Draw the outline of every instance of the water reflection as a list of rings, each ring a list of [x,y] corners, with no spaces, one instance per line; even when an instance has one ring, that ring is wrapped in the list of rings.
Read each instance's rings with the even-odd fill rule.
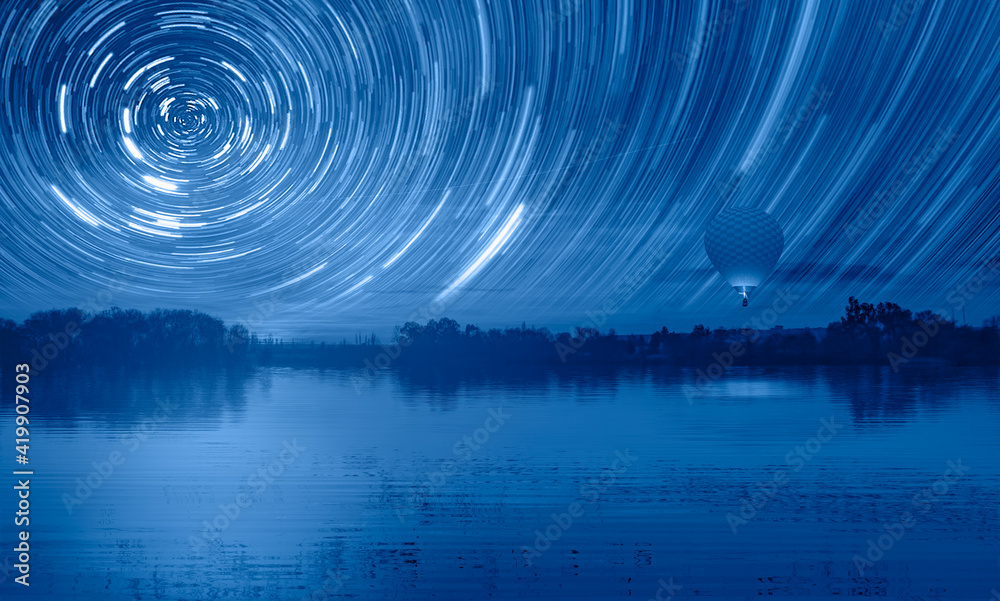
[[[31,383],[32,395],[44,400],[45,407],[44,418],[65,427],[72,427],[79,422],[104,421],[121,424],[135,424],[151,419],[162,407],[157,401],[170,400],[178,406],[172,420],[181,425],[186,423],[201,428],[208,423],[221,424],[221,415],[238,416],[246,410],[247,389],[251,382],[264,383],[269,376],[269,371],[244,368],[223,369],[215,368],[189,368],[180,373],[175,370],[108,368],[97,367],[90,369],[49,370],[40,374],[32,374]],[[6,402],[13,402],[12,393],[15,387],[13,371],[0,372],[1,398]]]
[[[683,585],[681,595],[891,596],[932,597],[945,589],[958,598],[987,598],[995,580],[1000,447],[995,435],[1000,406],[996,369],[913,370],[896,374],[880,368],[731,368],[693,399],[684,393],[697,381],[697,371],[656,366],[619,369],[387,372],[358,394],[348,371],[279,369],[46,373],[33,388],[32,465],[39,475],[33,483],[33,598],[299,599],[315,593],[317,598],[655,597],[661,581]],[[971,468],[864,576],[851,563],[854,556],[958,457]],[[5,398],[0,438],[11,440],[12,409]],[[165,420],[157,421],[157,398],[168,398],[178,406]],[[109,473],[100,472],[116,451],[125,459]],[[12,495],[1,495],[0,514],[13,512]],[[27,592],[3,585],[13,598],[30,598]],[[823,435],[824,419],[837,426]]]

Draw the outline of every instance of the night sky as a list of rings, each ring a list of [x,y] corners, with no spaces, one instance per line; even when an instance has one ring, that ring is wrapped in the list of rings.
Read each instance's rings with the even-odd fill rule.
[[[0,235],[0,315],[21,319],[33,310],[70,306],[198,309],[278,335],[329,338],[442,315],[488,327],[527,323],[564,330],[611,306],[606,325],[627,332],[737,324],[769,307],[780,289],[799,297],[777,323],[822,326],[842,314],[848,295],[949,312],[962,301],[970,324],[1000,313],[1000,273],[963,297],[955,293],[1000,252],[1000,120],[1000,4],[961,2],[592,2],[583,0],[398,2],[284,0],[76,2],[3,0],[0,18]],[[748,307],[714,269],[702,244],[706,226],[720,211],[737,206],[766,210],[784,230],[784,253]]]

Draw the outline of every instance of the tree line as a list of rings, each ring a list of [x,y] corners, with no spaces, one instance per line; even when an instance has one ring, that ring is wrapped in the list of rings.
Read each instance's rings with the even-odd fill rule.
[[[1000,319],[993,317],[981,327],[960,325],[931,311],[913,312],[891,302],[872,304],[850,297],[843,317],[831,323],[817,336],[807,329],[710,329],[699,323],[689,332],[674,332],[665,327],[647,334],[619,335],[613,330],[603,333],[592,327],[581,327],[572,332],[553,334],[548,329],[527,327],[483,330],[471,324],[462,328],[453,320],[445,318],[422,325],[411,321],[397,330],[393,344],[415,348],[417,352],[399,352],[398,364],[426,363],[437,360],[517,363],[528,362],[564,364],[659,362],[703,367],[729,352],[735,364],[754,365],[850,364],[886,364],[896,369],[913,362],[964,365],[1000,365]]]
[[[671,332],[667,327],[645,334],[617,335],[613,329],[603,333],[592,327],[580,327],[571,332],[554,333],[547,329],[526,326],[486,329],[444,318],[422,324],[410,321],[395,329],[391,341],[383,345],[374,334],[357,339],[354,344],[283,344],[271,336],[261,337],[239,324],[227,326],[221,319],[196,311],[158,309],[148,312],[114,307],[92,315],[75,308],[36,312],[20,323],[0,318],[0,360],[5,368],[13,362],[29,362],[37,371],[52,365],[162,365],[185,364],[325,366],[356,368],[376,360],[378,369],[393,367],[429,368],[442,364],[484,367],[519,364],[542,365],[652,363],[705,366],[728,354],[736,365],[883,364],[898,369],[915,362],[934,362],[958,365],[1000,365],[1000,319],[993,317],[981,327],[960,325],[929,310],[914,313],[890,302],[872,304],[850,297],[843,316],[827,326],[820,337],[807,330],[710,329],[699,324],[690,332]]]

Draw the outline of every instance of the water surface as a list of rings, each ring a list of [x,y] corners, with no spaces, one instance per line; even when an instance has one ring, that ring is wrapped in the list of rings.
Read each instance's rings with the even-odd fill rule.
[[[359,599],[669,598],[714,598],[884,596],[909,599],[988,599],[1000,585],[1000,380],[996,370],[918,369],[898,374],[879,368],[732,368],[713,386],[691,396],[691,371],[659,368],[463,375],[386,373],[359,390],[348,372],[269,369],[254,371],[42,373],[32,381],[31,590],[4,581],[4,597],[46,599]],[[11,386],[4,380],[1,440],[13,444]],[[13,516],[15,497],[7,485],[0,502],[3,516]],[[4,517],[3,549],[17,536]]]

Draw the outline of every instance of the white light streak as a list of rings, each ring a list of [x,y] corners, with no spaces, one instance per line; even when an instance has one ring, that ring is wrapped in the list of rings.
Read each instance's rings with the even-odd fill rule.
[[[66,84],[63,84],[60,89],[60,95],[59,106],[61,130],[64,134],[68,132],[66,117],[66,104],[67,88]]]
[[[286,125],[282,141],[279,147],[279,150],[283,150],[285,147],[287,142],[291,127],[291,112],[288,112],[286,120]]]
[[[450,295],[456,289],[481,270],[486,263],[495,256],[507,241],[520,223],[520,218],[525,205],[520,204],[488,246],[479,256],[451,285],[438,295],[437,300],[441,300]]]
[[[126,91],[128,91],[133,83],[143,74],[144,70],[145,69],[141,69],[135,73],[126,83],[124,89]]]
[[[152,186],[165,191],[176,191],[178,187],[176,184],[153,176],[146,175],[142,177],[146,182]]]
[[[77,205],[68,198],[54,185],[50,187],[58,197],[81,219],[94,226],[100,225],[100,222],[92,215],[81,207]]]
[[[157,60],[150,63],[141,68],[129,79],[125,85],[124,90],[128,91],[135,81],[147,71],[152,69],[159,65],[174,59],[171,55]]]
[[[222,61],[222,65],[229,70],[235,74],[242,82],[246,83],[247,80],[240,71],[238,71],[235,67],[224,61]]]
[[[181,235],[148,228],[132,222],[128,222],[128,226],[136,230],[153,235],[174,238],[181,238]]]
[[[247,172],[253,172],[256,168],[263,160],[269,152],[271,147],[269,143],[263,151],[250,167]]]
[[[106,39],[125,26],[127,22],[122,21],[110,29],[98,39],[88,52],[88,56],[92,56],[95,51]]]
[[[123,137],[124,143],[128,150],[131,155],[138,160],[142,160],[143,156],[139,149],[131,139],[127,137]]]
[[[293,279],[279,285],[263,291],[263,293],[269,293],[284,288],[309,277],[324,268],[328,264],[325,262],[306,273]]]
[[[100,64],[92,77],[90,81],[89,87],[92,88],[95,86],[98,78],[101,73],[106,65],[113,56],[113,53],[109,53]]]
[[[151,88],[154,91],[158,91],[162,88],[170,83],[169,77],[163,77],[152,85]]]
[[[368,275],[359,282],[347,290],[346,290],[344,294],[350,293],[359,288],[366,283],[374,277],[372,275]]]
[[[450,190],[445,192],[445,196],[444,197],[423,225],[404,247],[399,252],[383,265],[383,268],[387,268],[406,252],[405,251],[416,241],[437,215],[447,199],[450,192]]]

